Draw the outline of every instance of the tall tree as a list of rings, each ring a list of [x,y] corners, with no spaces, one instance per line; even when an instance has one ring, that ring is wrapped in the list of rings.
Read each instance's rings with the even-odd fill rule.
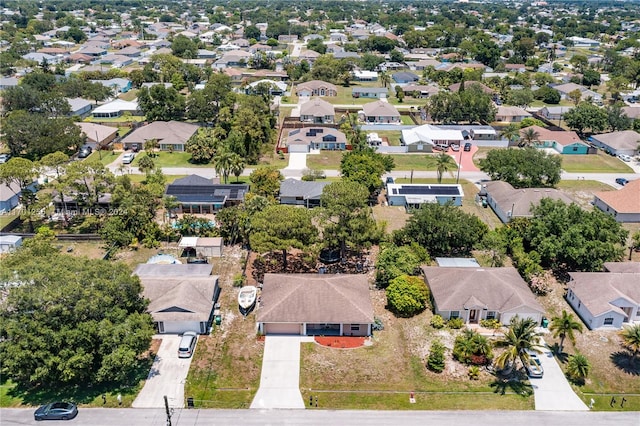
[[[586,129],[590,129],[594,133],[600,132],[607,128],[607,115],[606,111],[593,104],[587,102],[583,102],[564,114],[564,118],[567,125],[572,129],[576,130],[579,134],[583,135]]]
[[[623,107],[619,104],[615,104],[607,107],[605,109],[607,116],[607,121],[609,125],[610,130],[613,132],[629,129],[632,125],[632,121],[621,108]]]
[[[191,154],[191,162],[198,164],[207,164],[214,158],[218,145],[218,140],[214,135],[213,129],[204,127],[199,129],[187,142],[186,151]]]
[[[341,174],[346,181],[359,183],[365,186],[371,195],[382,186],[382,182],[381,178],[384,173],[392,170],[394,166],[393,157],[377,153],[370,148],[366,148],[359,150],[354,150],[343,154],[340,167]]]
[[[632,363],[633,362],[634,366],[636,362],[640,353],[640,324],[634,324],[636,325],[628,326],[624,327],[619,333],[625,347],[632,351],[633,357]]]
[[[436,156],[427,156],[428,161],[436,166],[437,178],[437,182],[441,183],[444,172],[449,172],[457,169],[458,165],[453,158],[449,155],[445,153],[441,153]]]
[[[63,180],[65,187],[65,193],[71,194],[79,205],[89,208],[93,208],[97,206],[100,198],[112,190],[115,178],[111,172],[101,163],[97,160],[74,161],[67,167],[66,174]]]
[[[505,127],[501,132],[502,137],[506,139],[511,143],[511,142],[516,141],[521,137],[520,128],[517,124],[513,123],[511,123]]]
[[[253,215],[250,220],[251,226],[250,243],[253,250],[262,253],[274,250],[281,250],[283,257],[283,271],[287,271],[287,251],[293,248],[303,249],[313,243],[317,237],[317,229],[312,223],[313,214],[311,210],[288,205],[277,204],[268,206],[263,210]]]
[[[510,371],[517,365],[517,361],[520,359],[524,362],[528,361],[529,355],[528,351],[540,352],[542,350],[538,342],[542,335],[536,331],[537,324],[532,318],[521,318],[516,316],[511,319],[509,327],[502,337],[496,342],[496,346],[506,348],[503,352],[495,358],[495,363],[498,368],[505,370]]]
[[[19,196],[25,215],[29,222],[30,230],[33,231],[32,217],[29,213],[31,206],[35,203],[36,199],[35,190],[32,189],[39,172],[37,164],[25,158],[14,157],[10,159],[5,163],[0,165],[0,183],[5,185],[15,194]]]
[[[144,113],[148,121],[168,121],[180,119],[184,115],[185,107],[185,98],[173,87],[166,88],[162,85],[158,84],[153,86],[149,89],[145,88],[140,89],[138,96],[139,106]]]
[[[253,171],[250,176],[251,186],[251,192],[261,196],[274,199],[279,195],[280,183],[285,178],[278,169],[272,166],[260,166]]]
[[[534,147],[535,144],[540,142],[540,135],[534,128],[531,127],[523,129],[520,133],[520,140],[519,147]]]
[[[509,183],[516,188],[529,187],[553,187],[560,181],[561,171],[561,158],[556,155],[548,154],[540,150],[533,148],[515,149],[509,148],[505,149],[493,150],[488,153],[486,158],[480,160],[480,169],[488,174],[492,180],[502,180]]]
[[[552,332],[554,338],[560,337],[559,352],[561,355],[563,351],[563,346],[565,338],[569,338],[572,344],[575,344],[575,336],[574,331],[582,333],[584,327],[580,321],[576,321],[573,315],[566,312],[564,309],[561,316],[552,318],[550,327],[549,328]]]

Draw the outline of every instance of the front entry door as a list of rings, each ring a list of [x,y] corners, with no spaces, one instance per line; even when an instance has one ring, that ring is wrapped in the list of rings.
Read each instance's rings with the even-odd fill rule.
[[[478,322],[477,317],[477,310],[470,310],[469,315],[469,322],[472,323],[476,323]]]

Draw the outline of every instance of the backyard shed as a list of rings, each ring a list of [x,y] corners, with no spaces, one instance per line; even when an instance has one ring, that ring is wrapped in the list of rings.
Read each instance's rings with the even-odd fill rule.
[[[22,237],[13,235],[5,235],[0,237],[0,253],[8,253],[14,251],[22,245]]]

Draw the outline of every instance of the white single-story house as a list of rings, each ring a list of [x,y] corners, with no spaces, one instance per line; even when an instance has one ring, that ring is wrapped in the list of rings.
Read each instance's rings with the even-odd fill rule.
[[[126,101],[121,99],[117,99],[99,106],[92,110],[92,116],[95,118],[108,118],[119,117],[127,111],[134,115],[141,115],[141,111],[139,108],[137,100],[133,101]]]
[[[595,192],[593,205],[604,212],[614,216],[617,222],[628,223],[633,223],[640,222],[640,178],[628,183],[619,190]]]
[[[443,204],[450,202],[457,206],[461,206],[464,193],[461,185],[457,184],[397,184],[387,184],[387,200],[390,206],[404,206],[408,208],[419,208],[422,204],[429,203],[436,203]]]
[[[332,182],[326,181],[305,181],[289,178],[280,183],[279,198],[281,204],[296,205],[301,205],[307,207],[307,208],[319,206],[324,187]]]
[[[179,242],[179,248],[187,250],[191,250],[195,252],[195,256],[200,257],[222,257],[223,251],[223,238],[219,237],[192,237],[182,236]]]
[[[194,331],[201,334],[208,333],[212,322],[214,309],[220,290],[218,283],[219,277],[211,274],[212,265],[204,264],[145,264],[137,267],[133,274],[139,275],[143,288],[143,296],[150,300],[148,311],[152,316],[159,334],[182,334],[187,331]]]
[[[464,131],[457,129],[447,129],[437,126],[429,124],[425,124],[411,129],[406,129],[402,130],[401,143],[407,147],[408,152],[432,152],[434,144],[444,144],[449,145],[453,144],[460,145],[466,139]]]
[[[638,145],[640,142],[640,134],[632,130],[626,130],[594,135],[593,135],[587,139],[594,145],[605,150],[613,155],[624,155],[635,156],[638,152]]]
[[[505,325],[509,324],[511,319],[517,315],[521,318],[530,318],[539,324],[545,311],[514,267],[489,268],[451,267],[439,267],[423,266],[422,270],[427,284],[431,291],[435,313],[441,316],[446,320],[453,318],[462,318],[466,324],[477,324],[484,319],[496,319]]]
[[[9,253],[14,251],[22,245],[22,237],[15,235],[0,235],[0,253]]]
[[[257,312],[258,330],[264,334],[367,336],[371,335],[374,316],[372,303],[370,299],[368,277],[364,274],[265,274]]]
[[[503,223],[509,223],[513,217],[532,217],[532,208],[538,205],[543,198],[550,198],[556,200],[560,200],[568,204],[574,202],[571,198],[559,190],[552,188],[524,188],[516,189],[509,183],[502,181],[492,181],[486,183],[481,190],[480,195],[486,197],[487,203],[494,211]]]
[[[590,272],[569,272],[571,279],[568,285],[567,300],[589,329],[620,329],[624,324],[640,322],[640,273]]]

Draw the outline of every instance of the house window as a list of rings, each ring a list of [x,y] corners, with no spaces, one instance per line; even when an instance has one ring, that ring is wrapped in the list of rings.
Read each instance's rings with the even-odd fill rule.
[[[351,331],[359,331],[360,329],[360,325],[358,324],[351,324]]]
[[[460,311],[452,311],[450,312],[450,316],[449,318],[451,319],[455,318],[459,318],[460,316]]]
[[[575,146],[572,148],[573,152],[577,152],[578,151],[578,147]]]
[[[487,320],[491,320],[496,319],[496,312],[494,311],[488,311],[486,317]]]
[[[604,319],[604,325],[613,325],[613,319],[612,317],[608,317]]]

